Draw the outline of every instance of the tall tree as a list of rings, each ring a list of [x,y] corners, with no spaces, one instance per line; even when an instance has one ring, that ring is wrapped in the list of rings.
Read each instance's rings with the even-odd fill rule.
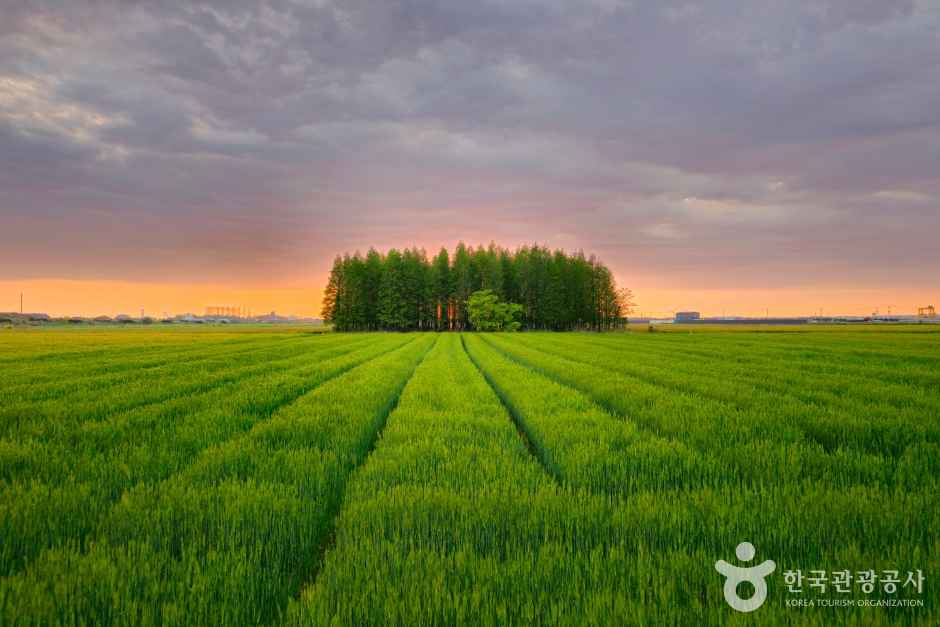
[[[386,256],[378,298],[379,321],[382,328],[389,330],[405,330],[408,322],[407,307],[403,297],[404,293],[404,271],[402,255],[397,249],[391,249]]]
[[[471,253],[463,243],[459,242],[455,250],[452,272],[454,288],[452,302],[454,310],[454,318],[452,328],[459,330],[465,328],[467,321],[465,306],[467,300],[473,291],[473,276],[471,264]]]
[[[370,247],[365,259],[364,278],[363,287],[367,304],[365,310],[365,321],[367,330],[377,330],[381,328],[379,317],[379,304],[378,295],[381,288],[384,260],[378,251]]]
[[[337,255],[334,261],[322,301],[321,312],[321,316],[326,322],[333,323],[337,330],[346,330],[339,327],[337,323],[338,302],[342,299],[343,277],[343,261],[341,256]]]
[[[435,312],[435,330],[441,330],[448,327],[449,313],[449,306],[453,290],[451,276],[449,255],[447,249],[442,247],[438,254],[434,257],[431,277]]]

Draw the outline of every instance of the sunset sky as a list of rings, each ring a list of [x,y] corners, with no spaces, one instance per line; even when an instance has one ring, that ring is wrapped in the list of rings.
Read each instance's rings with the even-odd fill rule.
[[[360,0],[169,2],[14,2],[4,2],[0,19],[0,310],[18,310],[22,291],[26,310],[54,314],[201,313],[207,305],[243,305],[256,311],[314,315],[335,253],[376,248],[490,243],[512,247],[534,242],[597,254],[635,294],[639,312],[664,315],[680,308],[739,315],[900,312],[940,301],[940,2],[875,0],[713,2]]]

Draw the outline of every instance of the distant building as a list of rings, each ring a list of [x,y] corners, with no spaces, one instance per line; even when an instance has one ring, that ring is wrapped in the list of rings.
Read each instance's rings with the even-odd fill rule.
[[[291,321],[288,317],[282,316],[277,315],[275,311],[271,311],[269,314],[265,315],[257,316],[254,321],[265,323],[286,323]]]
[[[15,321],[44,322],[47,322],[51,320],[50,315],[43,313],[30,313],[8,312],[0,312],[0,315],[5,319],[9,319]]]
[[[698,321],[701,317],[700,312],[694,311],[684,311],[682,312],[677,312],[675,315],[675,321],[679,322]]]
[[[110,323],[114,321],[108,316],[104,315],[103,315],[101,315],[94,318],[94,322],[99,323]]]

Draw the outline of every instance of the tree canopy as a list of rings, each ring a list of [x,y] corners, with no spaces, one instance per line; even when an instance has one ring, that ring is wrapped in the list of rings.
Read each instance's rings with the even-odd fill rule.
[[[495,245],[472,247],[459,243],[452,254],[444,247],[430,260],[423,249],[392,249],[383,254],[371,247],[364,257],[361,253],[337,255],[323,297],[322,316],[340,331],[400,330],[462,330],[487,326],[493,318],[488,314],[474,322],[470,309],[471,294],[486,290],[491,294],[476,299],[483,308],[493,307],[492,316],[503,315],[501,328],[516,322],[521,328],[549,330],[610,329],[623,324],[631,303],[629,290],[618,290],[611,271],[594,256],[586,257],[583,252],[571,254],[537,245],[525,246],[512,251]]]
[[[486,289],[474,292],[468,300],[467,305],[468,319],[473,328],[479,331],[517,331],[521,325],[519,321],[523,310],[521,304],[501,302],[493,290]]]

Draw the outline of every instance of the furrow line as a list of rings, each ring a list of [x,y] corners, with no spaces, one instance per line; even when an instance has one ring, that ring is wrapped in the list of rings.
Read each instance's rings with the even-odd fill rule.
[[[108,515],[108,507],[113,508],[123,497],[137,486],[147,482],[167,483],[175,477],[183,475],[195,464],[201,454],[213,447],[222,446],[244,436],[253,429],[270,420],[273,416],[329,382],[356,368],[367,364],[411,343],[415,339],[411,339],[404,343],[391,347],[383,352],[360,359],[355,359],[333,370],[328,370],[323,377],[308,387],[302,387],[288,392],[285,396],[275,399],[274,403],[257,411],[247,429],[235,431],[222,439],[212,442],[195,451],[177,467],[167,474],[148,477],[140,477],[118,488],[109,494],[92,493],[94,500],[104,511],[96,517],[95,522],[85,531],[64,538],[65,542],[61,542],[65,534],[59,534],[58,543],[42,547],[40,552],[55,548],[65,543],[77,540],[81,549],[85,550],[87,536],[92,533],[95,526]],[[30,562],[38,558],[38,554],[20,564],[14,569],[2,572],[2,576],[7,576],[26,568]],[[344,353],[333,358],[339,361],[350,354]]]
[[[262,364],[249,364],[213,373],[210,382],[189,382],[177,387],[169,386],[153,396],[136,399],[126,400],[121,404],[112,405],[101,413],[89,412],[93,415],[82,417],[78,424],[87,424],[91,422],[104,422],[113,417],[147,409],[179,398],[199,398],[212,393],[225,386],[236,385],[263,375],[271,368],[291,361],[304,359],[320,352],[316,351],[309,353],[300,352],[268,360]],[[0,415],[4,419],[0,424],[0,436],[15,436],[23,416],[8,408],[6,416]],[[40,419],[33,413],[29,417],[30,423],[35,423]],[[340,345],[335,347],[330,346],[320,347],[324,350],[346,348]],[[351,344],[349,352],[353,352],[360,344]],[[43,416],[43,420],[51,420],[50,416]],[[70,414],[75,410],[70,407]]]
[[[559,470],[552,467],[535,445],[522,415],[488,373],[469,352],[466,347],[464,334],[460,333],[460,340],[462,349],[468,358],[490,387],[509,415],[521,440],[530,454],[535,458],[546,473],[557,484],[562,485],[564,481]],[[520,364],[533,370],[531,367]]]
[[[133,383],[155,374],[159,377],[177,375],[176,370],[187,369],[200,364],[207,365],[233,358],[241,359],[259,353],[274,352],[285,347],[283,344],[256,342],[249,345],[242,345],[234,347],[214,347],[208,351],[201,351],[197,348],[190,351],[168,354],[160,353],[158,361],[126,361],[108,363],[90,371],[84,369],[80,375],[74,376],[67,372],[49,374],[43,379],[32,378],[28,381],[11,385],[0,389],[0,397],[18,395],[23,399],[22,393],[32,391],[31,399],[41,401],[64,398],[75,392],[81,392],[84,388],[104,391],[115,386]],[[124,368],[129,368],[123,374],[117,375],[124,378],[116,379],[115,371],[120,371]],[[24,373],[13,373],[14,377],[21,377]],[[53,382],[52,390],[47,382]],[[163,372],[154,372],[162,369],[168,369]],[[220,364],[219,370],[223,369],[224,364]]]
[[[428,348],[422,356],[415,364],[410,373],[395,392],[387,408],[379,420],[379,426],[374,436],[369,443],[365,454],[348,469],[340,489],[330,503],[327,512],[329,522],[327,531],[319,543],[318,550],[318,559],[312,571],[300,584],[294,592],[293,598],[299,598],[305,588],[315,584],[322,570],[326,555],[335,546],[336,540],[337,523],[345,495],[345,489],[350,477],[356,470],[364,465],[374,450],[387,424],[388,418],[397,407],[402,394],[418,368],[439,341],[439,336]]]
[[[631,347],[630,355],[640,357],[639,363],[644,366],[646,361],[672,359],[682,366],[677,372],[690,372],[692,363],[711,368],[717,363],[732,369],[734,378],[745,386],[763,387],[764,378],[754,375],[761,372],[765,377],[780,375],[779,364],[782,357],[770,358],[750,356],[746,359],[738,357],[731,359],[721,355],[697,356],[690,357],[688,352],[666,349],[661,352],[651,351],[647,345],[636,351]],[[933,380],[921,379],[913,383],[904,375],[896,375],[890,369],[883,367],[874,368],[842,363],[833,364],[809,363],[802,362],[802,370],[815,372],[819,375],[806,384],[811,393],[828,393],[828,387],[819,384],[823,378],[830,379],[848,376],[877,378],[882,387],[901,385],[900,394],[908,394],[908,387],[912,385],[924,390],[932,389]],[[576,359],[567,355],[573,348],[563,340],[554,338],[540,344],[538,350],[560,354],[570,359]],[[599,349],[620,357],[624,354],[619,347],[596,338],[590,338],[583,341]],[[535,348],[529,339],[524,339],[520,343]],[[552,350],[546,349],[545,345],[551,346]]]

